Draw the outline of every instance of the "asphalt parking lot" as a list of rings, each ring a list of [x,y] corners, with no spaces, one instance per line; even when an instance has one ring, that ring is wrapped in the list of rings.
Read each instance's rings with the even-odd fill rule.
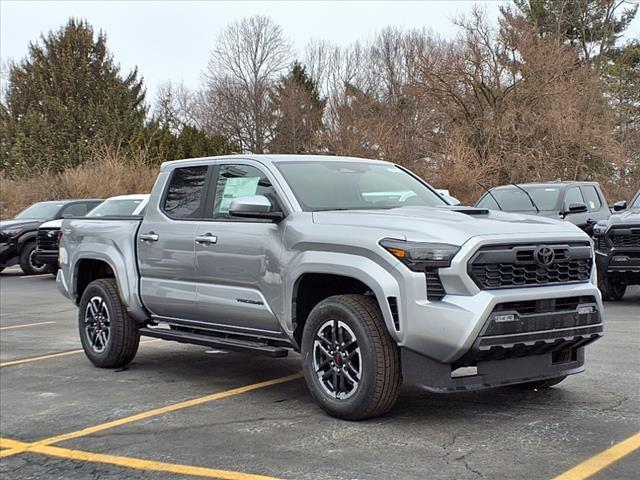
[[[568,379],[556,388],[542,391],[522,391],[508,388],[474,393],[436,395],[406,386],[395,409],[384,418],[356,423],[331,419],[314,406],[300,377],[297,354],[285,359],[274,359],[145,339],[134,362],[125,370],[95,369],[79,350],[75,307],[57,293],[53,276],[23,277],[19,270],[10,269],[0,274],[0,477],[10,479],[144,479],[209,478],[248,480],[271,478],[300,479],[542,479],[561,478],[636,479],[640,468],[640,351],[640,288],[631,288],[622,302],[606,304],[606,336],[587,349],[587,372]]]

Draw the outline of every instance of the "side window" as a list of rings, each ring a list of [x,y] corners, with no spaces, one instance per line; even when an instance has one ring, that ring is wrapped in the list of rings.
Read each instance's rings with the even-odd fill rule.
[[[587,185],[582,187],[584,197],[586,201],[585,203],[590,211],[596,211],[600,209],[602,205],[599,194],[594,186],[590,185]]]
[[[163,205],[163,210],[170,218],[180,219],[201,218],[201,201],[203,194],[208,166],[198,166],[193,167],[176,168],[173,172]]]
[[[570,204],[575,203],[586,203],[583,197],[579,187],[569,187],[566,192],[564,205],[566,210]]]
[[[500,209],[496,202],[490,195],[486,194],[477,204],[476,206],[479,208],[484,208],[489,209],[500,210]]]
[[[75,203],[77,204],[72,204],[64,208],[61,215],[74,216],[84,216],[88,212],[87,205],[83,203]]]
[[[243,196],[262,195],[266,197],[272,202],[274,212],[281,210],[274,187],[266,175],[257,168],[246,165],[221,165],[217,179],[213,209],[213,217],[218,219],[223,218],[229,218],[228,212],[232,200]]]

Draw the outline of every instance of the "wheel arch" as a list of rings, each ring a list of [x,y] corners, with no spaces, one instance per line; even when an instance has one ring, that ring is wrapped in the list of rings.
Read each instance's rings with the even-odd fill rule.
[[[380,265],[365,257],[338,253],[318,252],[305,252],[303,261],[298,262],[289,269],[288,286],[285,301],[285,318],[287,322],[285,328],[298,347],[307,317],[313,307],[322,300],[333,295],[354,293],[367,294],[374,296],[382,314],[386,326],[392,338],[397,341],[399,337],[394,322],[394,316],[388,301],[389,297],[399,298],[399,286],[394,277]]]
[[[24,233],[18,238],[16,246],[17,251],[17,255],[20,256],[22,250],[27,244],[32,242],[36,242],[37,234],[37,230],[32,230],[34,231],[29,231]]]

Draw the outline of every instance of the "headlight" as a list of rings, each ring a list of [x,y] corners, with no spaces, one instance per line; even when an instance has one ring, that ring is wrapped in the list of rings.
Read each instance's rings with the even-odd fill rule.
[[[596,224],[593,228],[593,235],[596,236],[601,236],[605,235],[607,228],[607,226],[605,225]]]
[[[2,234],[7,237],[10,238],[14,237],[18,235],[23,232],[24,228],[16,228],[12,229],[9,229],[2,231]]]
[[[410,269],[417,272],[423,272],[427,268],[445,268],[450,266],[453,258],[460,248],[454,245],[438,243],[426,243],[408,242],[390,239],[384,239],[380,241],[380,245],[392,254]]]

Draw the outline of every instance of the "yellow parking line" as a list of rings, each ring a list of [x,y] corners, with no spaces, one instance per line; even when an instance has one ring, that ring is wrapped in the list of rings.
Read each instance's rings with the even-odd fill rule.
[[[37,326],[58,323],[55,321],[47,321],[45,322],[40,322],[28,324],[24,324],[12,326],[0,327],[0,331],[5,330],[15,329],[22,328]]]
[[[614,445],[608,449],[590,458],[573,468],[554,478],[553,480],[581,480],[589,478],[615,462],[632,453],[640,448],[640,433],[638,433]]]
[[[33,447],[50,445],[56,443],[85,436],[130,423],[168,413],[209,402],[237,395],[266,387],[291,381],[303,377],[299,372],[298,373],[278,378],[208,395],[150,410],[116,420],[73,432],[52,437],[35,442],[22,447],[14,447],[10,450],[0,451],[0,458],[13,455],[27,451],[31,451]]]
[[[83,348],[82,349],[75,350],[45,355],[16,360],[9,361],[0,363],[0,368],[10,366],[22,364],[35,362],[48,359],[76,354],[84,352]],[[157,342],[162,341],[159,339],[149,340],[141,341],[140,344],[145,344]]]
[[[40,277],[47,276],[51,278],[54,278],[51,273],[44,273],[46,274],[28,275],[21,276],[18,278],[25,279],[29,279],[36,278]]]
[[[129,457],[100,454],[51,446],[36,446],[29,449],[30,452],[66,459],[113,465],[138,470],[163,472],[226,480],[277,480],[272,477],[233,471],[221,470],[203,467],[185,465],[161,462]],[[31,444],[2,439],[2,443],[6,442],[23,448]]]

